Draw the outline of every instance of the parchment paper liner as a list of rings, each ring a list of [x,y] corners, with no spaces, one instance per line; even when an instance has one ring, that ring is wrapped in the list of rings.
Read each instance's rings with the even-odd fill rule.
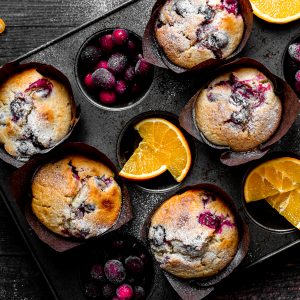
[[[244,33],[241,41],[239,45],[231,55],[224,59],[210,59],[205,61],[190,69],[183,68],[171,62],[157,42],[155,34],[155,26],[161,7],[165,4],[166,0],[157,0],[152,10],[150,18],[146,26],[145,31],[143,37],[143,54],[145,59],[152,64],[164,68],[168,68],[177,73],[181,73],[193,70],[197,70],[210,67],[214,67],[219,66],[234,58],[242,51],[246,44],[250,36],[252,30],[253,22],[253,17],[252,8],[249,0],[239,0],[241,12],[241,14],[244,20]]]
[[[163,272],[167,279],[174,289],[182,299],[193,300],[201,300],[214,290],[214,286],[219,282],[229,276],[242,261],[248,251],[250,239],[248,226],[240,216],[232,198],[223,190],[219,187],[213,184],[207,183],[201,183],[193,185],[186,186],[178,190],[175,194],[170,193],[164,201],[163,201],[152,210],[146,219],[142,228],[141,236],[147,244],[152,254],[148,238],[148,234],[152,216],[159,207],[168,199],[177,194],[181,194],[187,190],[196,189],[204,189],[220,196],[220,197],[228,206],[231,210],[233,212],[238,229],[239,239],[238,248],[234,258],[227,266],[216,275],[202,279],[194,279],[190,280],[177,277],[163,270]],[[154,260],[155,262],[155,257],[153,255]]]
[[[115,179],[121,188],[122,194],[122,206],[120,214],[114,225],[108,230],[100,236],[116,230],[132,219],[132,209],[129,194],[123,180],[118,175],[118,170],[107,156],[95,148],[86,144],[78,142],[72,142],[60,146],[48,153],[43,155],[38,155],[33,158],[23,166],[14,172],[12,176],[11,183],[12,192],[18,205],[25,216],[29,224],[33,230],[42,241],[58,252],[63,252],[87,242],[89,240],[84,240],[72,238],[66,238],[55,233],[46,228],[37,218],[33,213],[31,207],[31,184],[36,171],[43,165],[52,161],[55,161],[69,154],[80,154],[106,164],[115,174]]]
[[[241,58],[219,68],[215,73],[213,77],[208,80],[206,84],[202,86],[199,90],[188,102],[181,112],[179,118],[180,125],[189,133],[199,141],[208,145],[215,149],[224,150],[221,154],[220,159],[223,164],[230,166],[234,166],[246,163],[253,160],[261,158],[269,151],[270,147],[278,141],[285,135],[296,119],[300,108],[300,103],[297,96],[289,85],[283,80],[270,72],[264,65],[257,61],[250,58]],[[194,106],[200,92],[210,81],[219,75],[239,67],[252,67],[257,69],[264,73],[273,83],[275,92],[281,100],[283,109],[281,120],[279,126],[275,132],[270,138],[270,139],[263,143],[255,149],[245,152],[236,152],[232,151],[227,147],[215,145],[207,140],[198,128],[195,119]]]
[[[40,63],[36,62],[31,62],[23,64],[19,64],[18,62],[14,62],[3,65],[0,69],[0,85],[11,76],[17,73],[30,68],[35,68],[41,74],[46,77],[52,78],[62,83],[67,89],[70,94],[72,103],[72,118],[69,131],[65,137],[52,147],[40,151],[40,154],[47,153],[55,147],[64,142],[71,134],[80,117],[80,107],[76,105],[70,82],[66,76],[61,72],[57,69],[50,65]],[[12,165],[18,168],[24,165],[27,162],[18,160],[12,156],[7,153],[2,145],[0,143],[0,158],[7,163]]]

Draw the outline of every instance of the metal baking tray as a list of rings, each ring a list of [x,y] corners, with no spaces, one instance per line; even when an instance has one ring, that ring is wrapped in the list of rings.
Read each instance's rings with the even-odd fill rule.
[[[120,135],[126,124],[134,118],[144,112],[161,111],[177,115],[189,99],[197,90],[206,75],[200,72],[188,74],[177,75],[166,69],[155,69],[153,82],[149,90],[138,104],[128,110],[110,111],[97,108],[90,103],[80,89],[75,74],[75,64],[77,53],[84,42],[93,34],[106,28],[122,27],[131,30],[141,37],[155,0],[128,1],[116,9],[18,58],[18,62],[27,62],[34,61],[50,64],[62,71],[70,80],[76,101],[81,105],[82,115],[81,120],[71,137],[71,141],[80,141],[90,144],[106,154],[115,164],[119,167],[118,157],[120,153],[119,145]],[[189,185],[201,182],[206,183],[213,183],[221,187],[234,199],[242,217],[249,224],[251,241],[249,252],[239,269],[244,269],[254,265],[279,252],[300,242],[300,230],[282,230],[281,225],[272,220],[264,227],[258,224],[260,216],[256,216],[246,211],[242,201],[241,188],[243,177],[250,164],[238,167],[229,167],[222,165],[219,161],[217,152],[196,141],[192,140],[194,156],[193,165],[184,185]],[[39,267],[56,299],[85,299],[80,285],[79,266],[90,246],[89,244],[64,253],[57,253],[41,242],[32,231],[14,201],[9,189],[9,179],[14,169],[0,160],[0,194],[8,208],[35,260]],[[255,19],[252,35],[242,55],[251,57],[258,60],[267,66],[271,71],[283,78],[282,65],[282,57],[287,44],[300,32],[300,21],[280,26],[274,25]],[[151,186],[141,187],[129,181],[127,185],[131,196],[134,212],[134,219],[121,230],[139,238],[142,225],[148,213],[154,207],[169,195],[175,192],[181,185],[167,185],[156,183],[155,187]],[[300,116],[285,136],[271,151],[291,151],[300,155]],[[176,295],[170,286],[162,276],[162,280],[152,295],[151,299],[175,299]],[[283,229],[288,225],[283,224]]]

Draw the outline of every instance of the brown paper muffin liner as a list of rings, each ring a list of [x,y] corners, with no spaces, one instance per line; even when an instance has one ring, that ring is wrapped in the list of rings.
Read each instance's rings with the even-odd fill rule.
[[[300,102],[297,96],[289,85],[285,81],[273,74],[261,63],[251,58],[241,58],[219,68],[214,74],[213,78],[210,78],[188,102],[181,112],[179,118],[180,125],[189,133],[199,141],[206,144],[211,147],[223,151],[220,156],[220,159],[223,164],[230,166],[237,166],[262,157],[269,151],[270,147],[278,141],[285,135],[296,119],[300,108]],[[230,150],[229,147],[215,145],[206,139],[196,125],[194,107],[198,97],[203,87],[207,85],[211,80],[221,74],[240,67],[249,67],[256,68],[267,76],[273,84],[275,93],[281,100],[283,109],[280,123],[274,134],[270,138],[255,149],[245,152],[235,152]]]
[[[238,230],[239,238],[238,248],[234,258],[226,267],[217,274],[208,278],[198,279],[183,279],[175,276],[163,270],[163,272],[170,284],[182,299],[195,300],[201,300],[214,290],[214,286],[222,280],[229,276],[238,266],[242,262],[248,251],[250,239],[249,230],[247,225],[241,217],[231,197],[226,192],[216,185],[207,183],[201,183],[196,185],[186,186],[180,189],[174,194],[169,194],[164,201],[155,207],[146,219],[142,229],[141,236],[150,249],[150,244],[148,238],[148,234],[152,216],[155,212],[162,204],[165,201],[176,194],[181,194],[186,191],[192,189],[203,189],[211,192],[219,196],[228,206],[233,213],[235,218]]]
[[[0,85],[5,81],[11,76],[17,73],[30,68],[34,68],[41,74],[46,77],[52,78],[62,83],[66,87],[69,92],[71,96],[72,104],[72,118],[69,131],[67,135],[55,145],[50,148],[45,149],[40,151],[40,154],[46,153],[65,141],[71,134],[80,118],[80,107],[76,105],[70,82],[66,76],[61,72],[53,66],[36,62],[32,62],[23,64],[19,64],[18,62],[13,62],[3,65],[0,69]],[[0,143],[0,159],[11,165],[17,168],[23,166],[26,162],[21,161],[7,153]]]
[[[241,14],[244,20],[244,33],[241,41],[239,45],[231,55],[224,59],[210,59],[200,63],[192,69],[188,69],[178,66],[169,60],[163,50],[159,45],[156,38],[155,33],[155,27],[158,16],[163,5],[165,4],[166,0],[157,0],[153,7],[150,18],[146,26],[145,31],[143,37],[143,54],[145,59],[152,64],[164,68],[168,68],[176,73],[181,73],[189,71],[220,66],[230,60],[239,55],[245,46],[250,36],[252,30],[253,24],[253,17],[252,8],[249,0],[239,0],[241,12]]]
[[[66,238],[54,233],[44,226],[37,218],[32,211],[31,206],[31,201],[32,197],[31,192],[31,185],[35,174],[40,167],[45,164],[62,158],[69,154],[79,154],[101,162],[108,166],[115,174],[115,179],[121,188],[122,194],[122,207],[118,218],[114,225],[105,232],[101,236],[116,230],[132,219],[132,209],[129,194],[123,180],[118,175],[118,170],[109,158],[104,154],[95,148],[86,144],[78,142],[72,142],[60,146],[48,153],[43,155],[38,155],[33,158],[23,166],[14,172],[11,179],[11,189],[15,199],[22,212],[23,212],[30,226],[37,235],[39,239],[56,251],[63,252],[87,242],[88,241],[74,238]],[[93,240],[100,237],[92,238]]]

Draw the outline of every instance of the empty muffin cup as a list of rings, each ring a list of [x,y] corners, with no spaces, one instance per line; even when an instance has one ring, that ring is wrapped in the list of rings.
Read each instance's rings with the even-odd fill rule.
[[[176,192],[176,194],[171,195],[150,213],[144,224],[142,236],[147,242],[155,258],[163,269],[166,277],[176,291],[183,299],[185,295],[190,295],[190,299],[202,299],[214,289],[214,285],[230,275],[233,271],[241,262],[247,253],[249,245],[249,232],[248,227],[239,214],[232,199],[220,188],[212,184],[207,184],[203,183],[185,187]],[[216,235],[215,240],[218,244],[218,235],[226,235],[226,244],[222,245],[220,244],[222,255],[227,251],[230,253],[231,259],[218,260],[223,266],[216,264],[209,266],[209,259],[211,245],[206,244],[207,249],[207,253],[203,252],[199,249],[199,245],[203,245],[206,233]],[[172,253],[176,252],[193,257],[193,259],[184,261]],[[204,266],[197,265],[197,251],[201,251],[202,255],[201,264],[204,260]],[[179,236],[180,231],[185,231],[184,241],[181,246]],[[189,244],[192,241],[197,241],[198,246]],[[204,229],[200,239],[199,229],[200,228]],[[173,249],[168,256],[170,246]],[[217,251],[218,246],[214,246],[214,251]],[[180,265],[187,263],[186,268]],[[172,221],[168,218],[172,215]],[[195,226],[200,227],[196,230],[195,231]],[[192,266],[190,262],[196,263]]]
[[[20,167],[34,155],[46,153],[67,139],[71,134],[80,117],[80,109],[76,105],[70,83],[66,76],[52,66],[40,63],[34,62],[23,64],[16,62],[12,62],[4,65],[0,70],[0,87],[1,99],[6,99],[9,106],[3,105],[0,110],[0,125],[2,132],[3,139],[0,143],[0,159],[16,167]]]
[[[147,61],[159,67],[168,68],[177,73],[222,65],[239,54],[245,46],[252,30],[253,20],[253,15],[251,5],[248,0],[224,1],[215,7],[204,2],[193,6],[190,2],[182,0],[178,1],[171,7],[172,3],[161,0],[157,0],[153,8],[150,19],[146,27],[143,38],[143,47],[144,55]],[[163,28],[166,25],[166,30],[161,33],[160,37],[163,41],[158,41],[157,32]],[[182,26],[186,26],[187,30],[181,35]],[[165,16],[161,16],[161,9],[165,9]],[[180,25],[176,31],[176,24],[177,20]],[[227,32],[229,27],[232,30],[237,32]],[[214,28],[220,26],[219,32]],[[186,19],[186,25],[181,21]],[[228,35],[234,34],[230,39]],[[223,20],[218,23],[219,18]],[[239,31],[244,27],[243,32]],[[239,36],[238,40],[234,39]]]
[[[119,28],[113,29],[105,29],[95,33],[83,43],[77,55],[75,65],[75,73],[78,85],[85,96],[96,107],[112,111],[119,111],[128,109],[140,103],[150,88],[153,78],[154,71],[153,66],[145,61],[143,57],[141,39],[137,34],[130,30]]]
[[[12,192],[16,201],[31,227],[41,240],[56,251],[62,252],[83,244],[84,240],[96,239],[121,227],[133,218],[129,195],[125,185],[118,175],[118,171],[110,159],[97,149],[83,143],[68,143],[44,155],[38,156],[31,160],[13,174],[11,182]],[[60,200],[51,205],[52,201],[56,196]],[[112,174],[110,177],[104,177],[100,174]],[[40,201],[40,195],[44,195]],[[73,198],[71,202],[67,199]],[[65,163],[67,158],[69,162]]]
[[[120,133],[118,140],[117,147],[117,156],[120,167],[122,168],[138,146],[142,139],[138,133],[134,128],[135,125],[141,121],[148,118],[161,118],[171,122],[180,129],[177,115],[164,111],[150,111],[141,114],[135,117],[128,122]],[[150,192],[165,192],[179,187],[183,183],[178,183],[168,171],[166,171],[158,176],[151,179],[146,180],[142,181],[133,181],[137,186],[143,190]],[[192,154],[192,160],[195,156],[193,140],[186,134],[182,130],[182,132],[187,140]]]
[[[241,58],[218,69],[213,78],[210,79],[206,85],[202,86],[199,90],[188,102],[181,112],[179,117],[180,125],[195,138],[213,148],[220,150],[221,154],[220,159],[223,164],[230,166],[236,166],[262,157],[269,151],[270,147],[278,141],[285,135],[296,119],[300,108],[300,104],[296,95],[290,86],[284,81],[272,73],[263,65],[257,61],[249,58]],[[196,120],[200,115],[213,118],[209,122],[201,120],[203,128],[216,126],[215,133],[222,127],[222,131],[226,130],[226,142],[225,139],[225,134],[212,135],[215,140],[216,135],[219,139],[223,139],[222,143],[218,144],[211,141],[209,137],[199,127],[200,121]],[[207,95],[207,101],[210,112],[209,114],[202,114],[199,108],[199,98],[204,99],[202,95],[202,91],[206,91]],[[257,72],[255,79],[258,83],[252,88],[251,83],[254,79],[244,80],[237,78],[234,74],[235,69],[240,71],[242,77],[251,74]],[[218,105],[220,99],[230,108],[227,110],[223,109],[221,114],[216,114],[214,109],[210,108],[213,105]],[[259,120],[251,117],[251,112],[256,112],[257,108],[262,116],[264,125],[259,121],[255,124],[255,120]],[[244,132],[252,132],[256,127],[248,127],[253,123],[254,125],[263,126],[258,135],[249,134],[247,137]],[[268,108],[269,112],[262,113],[264,102],[267,108],[272,102],[272,107]],[[222,118],[222,122],[218,121],[214,121],[215,116]],[[234,111],[231,115],[227,116],[231,109]],[[272,101],[265,102],[266,97]],[[228,141],[236,147],[229,146]],[[198,109],[198,117],[196,117],[196,109]],[[253,148],[248,144],[253,142]],[[231,74],[228,81],[226,77]],[[276,116],[272,117],[275,113],[277,111]],[[211,130],[211,135],[214,131],[215,130]]]

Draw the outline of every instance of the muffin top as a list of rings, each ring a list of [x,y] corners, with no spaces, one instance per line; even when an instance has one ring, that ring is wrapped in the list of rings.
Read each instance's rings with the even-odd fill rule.
[[[218,59],[225,58],[232,54],[240,43],[244,32],[244,22],[240,12],[238,0],[168,0],[161,8],[155,28],[156,38],[158,43],[171,62],[181,67],[189,69],[209,59]]]
[[[195,119],[198,127],[208,141],[216,145],[229,147],[234,151],[247,151],[255,148],[270,138],[276,130],[281,120],[282,106],[280,99],[275,95],[273,84],[263,73],[256,69],[252,68],[239,68],[223,74],[212,81],[201,91],[195,104]]]
[[[57,81],[43,76],[32,67],[16,74],[8,78],[4,83],[0,85],[0,142],[8,153],[19,160],[25,161],[33,155],[53,146],[66,136],[70,129],[72,118],[72,99],[66,87],[61,83]]]
[[[229,264],[235,255],[238,244],[238,232],[234,217],[231,211],[221,199],[213,193],[203,190],[194,189],[172,197],[163,203],[156,211],[152,217],[148,236],[152,252],[159,263],[161,268],[181,278],[202,278],[211,276],[216,274]]]
[[[34,177],[32,184],[32,210],[42,224],[52,231],[60,235],[68,237],[87,238],[98,236],[108,230],[116,221],[120,213],[122,201],[121,189],[115,180],[113,172],[105,165],[100,162],[78,155],[70,155],[58,161],[49,163],[40,168]]]

